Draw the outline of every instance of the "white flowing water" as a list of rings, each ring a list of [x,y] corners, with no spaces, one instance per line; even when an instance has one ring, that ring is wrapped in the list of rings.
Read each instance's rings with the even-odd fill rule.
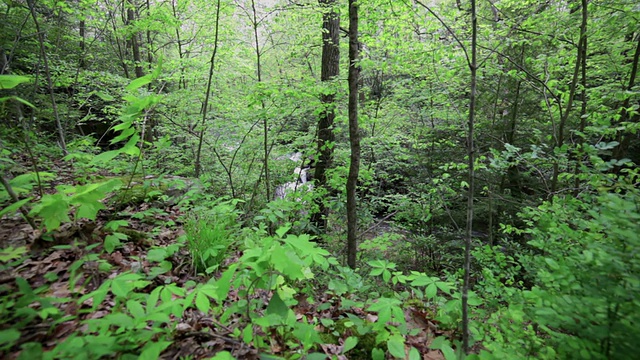
[[[313,189],[313,184],[308,181],[308,174],[309,168],[303,168],[297,167],[294,172],[298,178],[294,181],[285,183],[276,187],[275,192],[275,199],[284,199],[287,194],[299,191],[309,191]]]

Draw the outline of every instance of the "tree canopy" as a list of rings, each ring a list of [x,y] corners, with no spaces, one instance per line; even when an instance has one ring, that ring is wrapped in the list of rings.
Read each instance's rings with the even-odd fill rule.
[[[440,359],[613,359],[634,357],[640,317],[640,191],[637,165],[640,161],[640,7],[635,0],[462,1],[458,0],[73,0],[3,0],[0,4],[0,296],[0,354],[15,359],[173,358]]]

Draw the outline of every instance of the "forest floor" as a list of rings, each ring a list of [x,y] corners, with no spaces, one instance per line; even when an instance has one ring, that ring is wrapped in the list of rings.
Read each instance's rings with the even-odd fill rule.
[[[26,246],[25,260],[13,267],[0,267],[0,297],[6,297],[19,291],[16,278],[23,278],[32,289],[43,289],[42,296],[74,301],[62,301],[57,305],[63,314],[71,316],[69,321],[55,322],[50,318],[23,328],[20,342],[2,358],[17,359],[20,353],[19,345],[30,342],[41,343],[44,350],[51,349],[73,333],[87,331],[85,320],[101,318],[113,312],[115,303],[111,292],[94,311],[90,311],[93,298],[80,303],[76,300],[100,287],[103,282],[125,272],[147,274],[153,283],[142,290],[151,292],[155,287],[172,283],[182,287],[188,282],[205,283],[207,278],[194,274],[186,246],[168,259],[171,263],[171,269],[161,274],[150,276],[155,270],[153,262],[147,260],[150,249],[175,244],[184,233],[181,223],[184,213],[175,206],[141,202],[116,209],[112,204],[99,212],[96,221],[81,220],[65,224],[52,234],[45,234],[33,229],[19,215],[0,218],[0,255],[8,248]],[[175,318],[172,345],[161,354],[162,359],[195,359],[208,358],[225,349],[238,359],[261,359],[260,352],[250,344],[245,344],[232,335],[234,328],[245,328],[248,319],[241,317],[232,318],[223,324],[209,314],[190,308],[182,318]],[[439,350],[430,350],[428,346],[431,338],[444,334],[423,310],[408,307],[405,311],[408,326],[416,330],[416,335],[408,336],[406,344],[419,350],[424,360],[439,360],[444,358]],[[339,319],[345,312],[325,294],[317,294],[315,305],[302,300],[292,309],[299,320],[305,317],[310,320],[324,318]],[[103,251],[103,241],[110,232],[103,227],[108,222],[116,219],[127,221],[128,240],[110,253]],[[58,175],[46,191],[54,192],[54,184],[73,184],[75,176],[67,163],[52,163],[50,171]],[[325,353],[328,358],[345,359],[350,357],[341,354],[344,341],[350,334],[340,334],[337,344],[321,344],[316,351]],[[260,349],[275,355],[286,356],[287,344],[274,332],[270,339],[270,349]],[[374,322],[377,314],[367,312],[363,309],[351,309],[351,313]],[[233,288],[225,301],[231,303],[240,301]],[[242,255],[238,251],[224,261],[226,267]],[[267,303],[271,295],[267,292],[255,294]],[[330,302],[333,306],[318,308],[323,301]],[[1,324],[1,331],[11,324]]]

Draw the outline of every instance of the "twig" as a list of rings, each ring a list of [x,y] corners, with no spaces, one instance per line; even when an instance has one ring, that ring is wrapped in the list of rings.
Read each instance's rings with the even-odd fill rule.
[[[364,231],[358,234],[358,237],[360,237],[370,231],[382,224],[385,221],[396,214],[398,212],[397,210],[392,213],[387,215],[383,218],[377,223],[373,225]]]
[[[13,190],[11,186],[4,176],[0,176],[0,181],[7,191],[7,192],[11,197],[14,202],[18,202],[20,200],[17,195]],[[23,206],[20,206],[19,209],[22,214],[33,230],[37,230],[37,227],[34,221],[29,217],[28,212]]]

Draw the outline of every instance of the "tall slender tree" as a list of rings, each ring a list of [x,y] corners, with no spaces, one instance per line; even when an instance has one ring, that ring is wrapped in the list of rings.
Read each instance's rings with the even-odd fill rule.
[[[463,349],[465,353],[469,353],[470,347],[469,341],[470,333],[469,329],[468,298],[470,283],[471,248],[473,227],[474,207],[475,173],[474,167],[475,163],[474,134],[476,99],[477,71],[477,21],[476,0],[471,0],[471,29],[472,35],[470,51],[471,55],[469,66],[471,73],[469,103],[469,115],[467,137],[468,175],[467,215],[466,228],[466,236],[464,256],[464,278],[462,296],[462,305]]]
[[[347,265],[355,270],[356,264],[357,242],[357,195],[356,191],[359,172],[360,154],[360,140],[358,120],[358,110],[359,78],[360,66],[358,62],[359,52],[358,29],[358,9],[359,5],[356,0],[349,0],[349,70],[348,75],[349,97],[348,103],[349,117],[350,162],[349,171],[346,187],[347,193],[347,223],[348,227],[347,238]]]
[[[331,166],[333,151],[334,134],[332,129],[335,117],[335,92],[330,82],[339,75],[339,61],[340,57],[339,44],[340,18],[335,9],[336,0],[319,0],[323,13],[322,40],[323,40],[321,74],[321,80],[325,86],[320,97],[322,107],[318,121],[317,136],[318,157],[315,170],[314,178],[316,188],[322,188],[326,186],[326,170]],[[326,209],[324,201],[318,199],[319,211],[313,215],[313,222],[322,232],[326,227]]]
[[[215,62],[218,49],[219,30],[220,12],[220,6],[221,8],[220,0],[217,0],[216,7],[215,30],[214,41],[214,45],[210,61],[207,85],[205,96],[204,104],[202,108],[202,115],[201,126],[198,138],[199,138],[195,162],[195,176],[198,177],[201,172],[201,152],[204,139],[204,135],[206,131],[206,120],[208,111],[213,75],[215,67]],[[178,29],[176,32],[179,35]],[[183,80],[182,76],[180,80]]]
[[[65,135],[65,131],[61,121],[54,92],[54,86],[51,74],[45,42],[45,35],[41,30],[35,8],[35,0],[28,0],[27,2],[30,12],[32,18],[37,31],[38,38],[41,58],[43,62],[49,95],[50,95],[51,103],[58,134],[58,141],[64,155],[68,154]]]

